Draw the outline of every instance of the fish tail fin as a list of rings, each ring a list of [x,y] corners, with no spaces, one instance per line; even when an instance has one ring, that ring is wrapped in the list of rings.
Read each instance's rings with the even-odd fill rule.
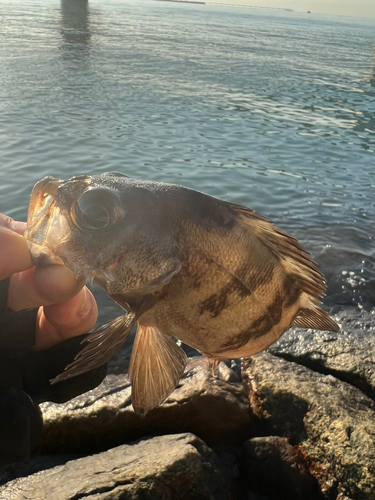
[[[121,347],[130,333],[136,321],[136,317],[134,313],[127,313],[99,327],[86,337],[83,341],[86,345],[77,355],[74,361],[68,365],[62,373],[50,381],[51,385],[81,374],[96,368],[106,363]]]
[[[186,355],[182,349],[174,342],[172,338],[163,334],[155,327],[138,324],[138,328],[133,348],[129,370],[129,374],[132,385],[132,404],[136,413],[142,416],[163,402],[173,391],[177,385],[184,371],[187,360]]]
[[[340,329],[339,325],[330,318],[330,316],[317,305],[310,302],[307,307],[301,307],[293,321],[291,326],[302,328],[308,328],[325,331],[338,332]]]

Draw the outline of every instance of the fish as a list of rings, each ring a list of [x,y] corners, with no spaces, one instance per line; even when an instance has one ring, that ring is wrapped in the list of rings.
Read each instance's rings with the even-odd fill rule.
[[[207,357],[212,371],[222,359],[246,358],[262,351],[276,341],[289,327],[307,328],[337,332],[340,328],[319,305],[326,288],[326,281],[309,254],[294,237],[278,227],[267,218],[246,207],[219,199],[179,185],[136,179],[115,172],[96,175],[79,175],[65,181],[48,176],[35,185],[31,194],[25,236],[35,265],[62,264],[89,281],[98,283],[112,299],[124,309],[123,315],[99,327],[88,335],[83,348],[72,363],[51,382],[56,383],[105,364],[121,347],[136,324],[137,328],[129,368],[132,391],[132,404],[136,413],[143,416],[159,405],[173,392],[184,372],[187,361],[181,342],[194,348]]]

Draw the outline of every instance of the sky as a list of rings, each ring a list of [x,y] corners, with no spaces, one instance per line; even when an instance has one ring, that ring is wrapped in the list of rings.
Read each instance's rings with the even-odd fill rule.
[[[264,7],[268,7],[289,8],[301,12],[311,11],[313,13],[331,14],[335,15],[356,16],[372,18],[375,18],[375,0],[207,0],[207,2],[243,5],[250,5]]]

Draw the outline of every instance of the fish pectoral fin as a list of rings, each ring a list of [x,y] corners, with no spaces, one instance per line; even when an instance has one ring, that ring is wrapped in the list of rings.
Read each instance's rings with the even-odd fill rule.
[[[127,313],[99,327],[90,334],[84,339],[85,347],[78,353],[73,362],[68,365],[62,373],[50,381],[53,384],[81,374],[96,368],[107,362],[121,347],[130,333],[136,321],[136,315],[133,313]]]
[[[162,403],[173,391],[176,387],[184,371],[187,360],[186,355],[182,349],[174,342],[172,338],[163,334],[155,327],[138,324],[138,329],[133,348],[129,370],[129,374],[132,385],[132,404],[136,413],[144,416],[151,410]]]
[[[307,308],[302,308],[298,311],[297,315],[292,322],[291,326],[302,328],[308,328],[325,331],[338,332],[340,328],[328,315],[328,314],[317,306],[311,309]]]

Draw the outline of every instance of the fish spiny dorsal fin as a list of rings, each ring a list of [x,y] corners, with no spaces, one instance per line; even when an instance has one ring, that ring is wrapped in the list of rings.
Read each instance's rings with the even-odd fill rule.
[[[176,387],[184,371],[187,360],[186,355],[182,349],[175,343],[171,337],[164,335],[155,327],[138,324],[138,328],[133,348],[129,370],[129,374],[132,385],[132,404],[136,413],[142,416],[163,402],[173,391]]]
[[[62,373],[50,381],[53,384],[81,374],[96,368],[106,363],[121,347],[130,333],[136,321],[136,315],[133,313],[127,313],[99,327],[84,339],[85,347],[77,355],[74,361],[68,365]]]
[[[229,204],[230,208],[235,212],[239,221],[243,223],[260,242],[265,247],[279,260],[287,273],[292,275],[302,291],[309,295],[311,299],[317,303],[319,297],[323,296],[326,288],[326,284],[323,276],[316,266],[310,255],[298,242],[293,236],[279,228],[268,219],[245,207],[234,204]]]

